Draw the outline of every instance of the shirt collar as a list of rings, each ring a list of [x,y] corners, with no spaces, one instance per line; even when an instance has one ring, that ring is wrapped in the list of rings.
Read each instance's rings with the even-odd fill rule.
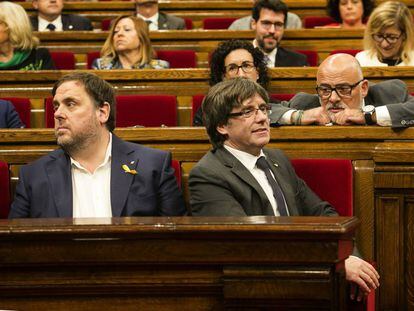
[[[234,156],[249,170],[251,170],[255,168],[257,160],[262,156],[265,156],[263,152],[263,150],[261,150],[259,156],[255,156],[246,152],[236,149],[224,144],[224,148],[228,151]]]
[[[157,13],[150,17],[151,18],[146,18],[138,13],[137,16],[138,17],[142,18],[145,21],[151,21],[151,24],[153,24],[157,26],[158,24],[159,13],[157,11]]]
[[[47,29],[46,28],[46,27],[48,24],[52,24],[58,28],[60,27],[58,26],[62,24],[62,17],[60,14],[56,19],[50,22],[44,19],[39,16],[38,17],[38,22],[39,26],[44,26],[43,28]],[[40,30],[40,27],[39,28]]]

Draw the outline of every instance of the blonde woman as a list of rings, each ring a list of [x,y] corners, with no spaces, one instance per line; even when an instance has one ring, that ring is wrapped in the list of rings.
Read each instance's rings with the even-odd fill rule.
[[[11,2],[5,1],[0,3],[0,70],[40,70],[55,69],[55,66],[47,49],[41,48],[36,48],[39,42],[37,38],[33,36],[30,21],[23,7]]]
[[[108,36],[101,51],[101,58],[95,60],[92,66],[93,69],[140,69],[147,68],[158,69],[169,68],[169,63],[166,61],[153,59],[154,52],[150,42],[148,26],[142,19],[132,16],[120,16],[113,22]]]
[[[365,50],[357,54],[356,57],[361,66],[414,66],[414,43],[413,18],[411,13],[407,6],[403,3],[395,1],[387,1],[378,6],[372,13],[368,21],[364,36],[364,46]]]

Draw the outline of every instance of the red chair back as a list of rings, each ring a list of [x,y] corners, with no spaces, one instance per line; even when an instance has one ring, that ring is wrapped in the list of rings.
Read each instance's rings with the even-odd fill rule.
[[[58,52],[50,52],[51,57],[53,60],[55,65],[58,70],[74,70],[75,68],[76,61],[74,53],[69,51],[65,52],[64,51],[60,51]]]
[[[109,30],[111,25],[112,19],[103,19],[101,22],[101,28],[103,31],[107,31]]]
[[[161,51],[157,51],[157,58],[160,59],[168,61],[170,65],[170,68],[196,68],[197,66],[197,60],[195,51],[191,50],[159,50]]]
[[[296,52],[303,54],[307,57],[307,62],[308,60],[309,65],[313,67],[318,66],[318,54],[316,51],[304,50],[296,50]]]
[[[174,169],[175,172],[174,172],[179,188],[181,188],[181,169],[180,162],[177,160],[172,159],[171,165]]]
[[[45,116],[45,124],[46,128],[54,128],[54,115],[53,102],[53,98],[51,97],[47,97],[44,102]]]
[[[298,176],[304,180],[307,184],[321,199],[330,203],[337,211],[340,216],[353,216],[353,170],[351,160],[343,159],[293,159],[291,162]]]
[[[177,104],[176,97],[171,95],[122,95],[117,97],[117,107],[116,126],[119,127],[144,126],[148,127],[171,126],[177,126]]]
[[[361,52],[361,50],[355,49],[336,49],[338,50],[334,50],[330,52],[330,55],[341,53],[349,54],[355,57],[357,53]]]
[[[304,28],[314,28],[320,26],[325,26],[330,24],[335,23],[335,20],[328,16],[308,16],[310,17],[305,17],[303,20]]]
[[[193,29],[193,21],[189,18],[184,18],[186,29],[189,30]]]
[[[31,126],[31,104],[29,99],[27,98],[7,97],[5,97],[0,99],[6,100],[12,102],[12,103],[20,117],[21,121],[25,124],[26,128],[30,128]]]
[[[203,19],[203,29],[228,29],[228,27],[238,18],[234,18],[228,17],[229,18],[224,17],[222,18],[207,18]]]
[[[100,52],[98,51],[93,51],[91,52],[87,52],[87,69],[92,69],[92,65],[94,60],[100,57]]]
[[[8,164],[2,161],[0,161],[0,217],[1,219],[5,219],[7,218],[9,213],[11,200],[10,199],[10,178]]]

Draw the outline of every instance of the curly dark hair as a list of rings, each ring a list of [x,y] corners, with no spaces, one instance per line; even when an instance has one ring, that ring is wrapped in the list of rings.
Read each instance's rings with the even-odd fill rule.
[[[267,72],[267,67],[264,55],[258,48],[254,48],[251,42],[240,40],[231,39],[232,40],[221,42],[213,53],[211,58],[210,67],[210,79],[209,83],[212,86],[222,81],[225,70],[224,61],[228,54],[233,51],[239,49],[243,49],[247,51],[251,54],[253,58],[254,64],[257,69],[259,77],[257,82],[264,88],[267,89],[269,78]]]
[[[339,23],[342,23],[342,19],[340,15],[339,8],[340,0],[328,0],[327,9],[327,14]],[[374,0],[362,0],[363,8],[363,21],[366,21],[375,7],[375,4]]]

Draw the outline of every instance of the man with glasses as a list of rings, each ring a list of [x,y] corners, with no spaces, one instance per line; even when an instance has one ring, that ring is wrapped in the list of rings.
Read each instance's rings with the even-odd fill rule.
[[[272,123],[303,125],[317,124],[322,125],[374,125],[398,127],[405,127],[414,125],[414,97],[409,95],[405,83],[396,79],[375,84],[371,84],[363,77],[362,70],[358,62],[353,56],[346,54],[334,54],[323,61],[319,67],[317,75],[316,95],[299,93],[288,103],[290,108],[278,107],[270,117]]]
[[[252,11],[252,28],[255,32],[255,40],[253,41],[253,45],[260,48],[263,51],[267,58],[267,63],[268,67],[297,67],[309,66],[305,55],[283,48],[279,46],[282,39],[287,21],[288,7],[284,2],[277,0],[258,0],[255,4]]]
[[[218,83],[210,89],[203,103],[206,129],[213,147],[198,163],[192,170],[189,177],[190,199],[193,216],[253,216],[257,215],[280,216],[337,216],[336,210],[328,203],[321,200],[296,174],[289,160],[281,150],[265,148],[270,139],[269,116],[270,112],[269,99],[266,91],[257,83],[245,78],[237,78]],[[346,278],[360,287],[358,299],[379,286],[379,275],[371,265],[358,257],[350,256],[345,262]]]

